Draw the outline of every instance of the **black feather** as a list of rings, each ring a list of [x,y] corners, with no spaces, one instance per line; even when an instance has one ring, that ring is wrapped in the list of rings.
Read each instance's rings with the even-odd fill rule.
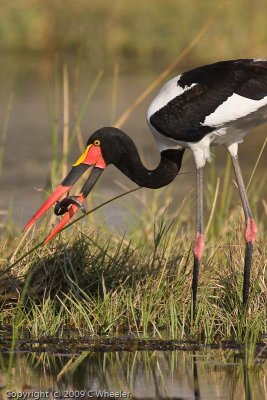
[[[192,87],[173,99],[150,117],[150,123],[154,126],[156,130],[168,137],[178,140],[190,142],[196,142],[200,140],[208,133],[216,129],[216,127],[211,127],[203,124],[207,116],[211,114],[234,93],[247,98],[255,100],[260,100],[267,95],[267,61],[262,60],[242,59],[236,60],[224,61],[196,68],[182,74],[177,84],[183,88],[189,87],[194,84]]]

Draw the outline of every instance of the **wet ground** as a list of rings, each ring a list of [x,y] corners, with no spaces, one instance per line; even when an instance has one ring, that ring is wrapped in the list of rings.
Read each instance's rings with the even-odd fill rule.
[[[57,355],[77,355],[84,351],[103,352],[111,352],[126,351],[130,352],[137,351],[173,351],[177,350],[182,351],[199,351],[207,349],[233,350],[238,352],[237,357],[241,358],[245,350],[245,346],[232,341],[224,341],[217,343],[209,344],[205,344],[195,341],[164,340],[156,339],[143,339],[136,337],[133,333],[129,336],[121,337],[103,337],[99,336],[89,337],[82,337],[69,339],[59,339],[53,338],[39,339],[35,340],[27,338],[16,341],[16,345],[13,347],[12,337],[9,339],[3,337],[0,341],[0,351],[3,353],[10,353],[10,351],[17,353],[26,353],[30,352],[56,354]],[[255,351],[258,363],[267,359],[267,344],[263,342],[256,344]]]

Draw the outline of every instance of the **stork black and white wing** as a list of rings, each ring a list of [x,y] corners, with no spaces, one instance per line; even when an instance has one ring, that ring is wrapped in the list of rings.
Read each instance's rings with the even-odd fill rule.
[[[198,142],[207,134],[229,123],[256,111],[267,104],[267,60],[260,60],[247,59],[243,60],[236,60],[224,61],[200,67],[184,73],[168,82],[163,87],[151,104],[148,111],[148,121],[152,128],[165,137],[184,142]]]

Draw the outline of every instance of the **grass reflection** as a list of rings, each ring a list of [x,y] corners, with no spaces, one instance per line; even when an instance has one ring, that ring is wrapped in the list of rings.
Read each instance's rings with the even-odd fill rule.
[[[68,390],[102,390],[131,392],[134,398],[175,398],[183,399],[188,398],[197,399],[239,399],[243,398],[247,400],[266,398],[266,388],[262,384],[265,374],[264,369],[260,367],[252,370],[245,368],[244,362],[236,357],[236,352],[230,350],[224,351],[208,350],[188,352],[172,351],[165,352],[155,351],[101,353],[85,352],[78,357],[71,358],[63,356],[33,353],[25,356],[18,355],[15,362],[10,383],[5,389],[21,391],[27,389],[37,391],[41,389]]]

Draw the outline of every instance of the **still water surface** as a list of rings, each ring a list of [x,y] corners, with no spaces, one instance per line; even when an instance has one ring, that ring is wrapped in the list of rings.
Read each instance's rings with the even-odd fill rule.
[[[42,390],[59,391],[69,397],[73,396],[72,390],[81,391],[80,398],[98,391],[122,391],[137,399],[156,399],[213,400],[221,399],[230,400],[258,400],[267,398],[266,371],[261,366],[257,369],[245,369],[242,360],[235,358],[233,351],[205,350],[201,351],[141,351],[137,352],[83,353],[79,356],[52,355],[33,353],[17,356],[11,382],[6,383],[2,374],[2,394],[6,394],[6,390],[36,392]]]

